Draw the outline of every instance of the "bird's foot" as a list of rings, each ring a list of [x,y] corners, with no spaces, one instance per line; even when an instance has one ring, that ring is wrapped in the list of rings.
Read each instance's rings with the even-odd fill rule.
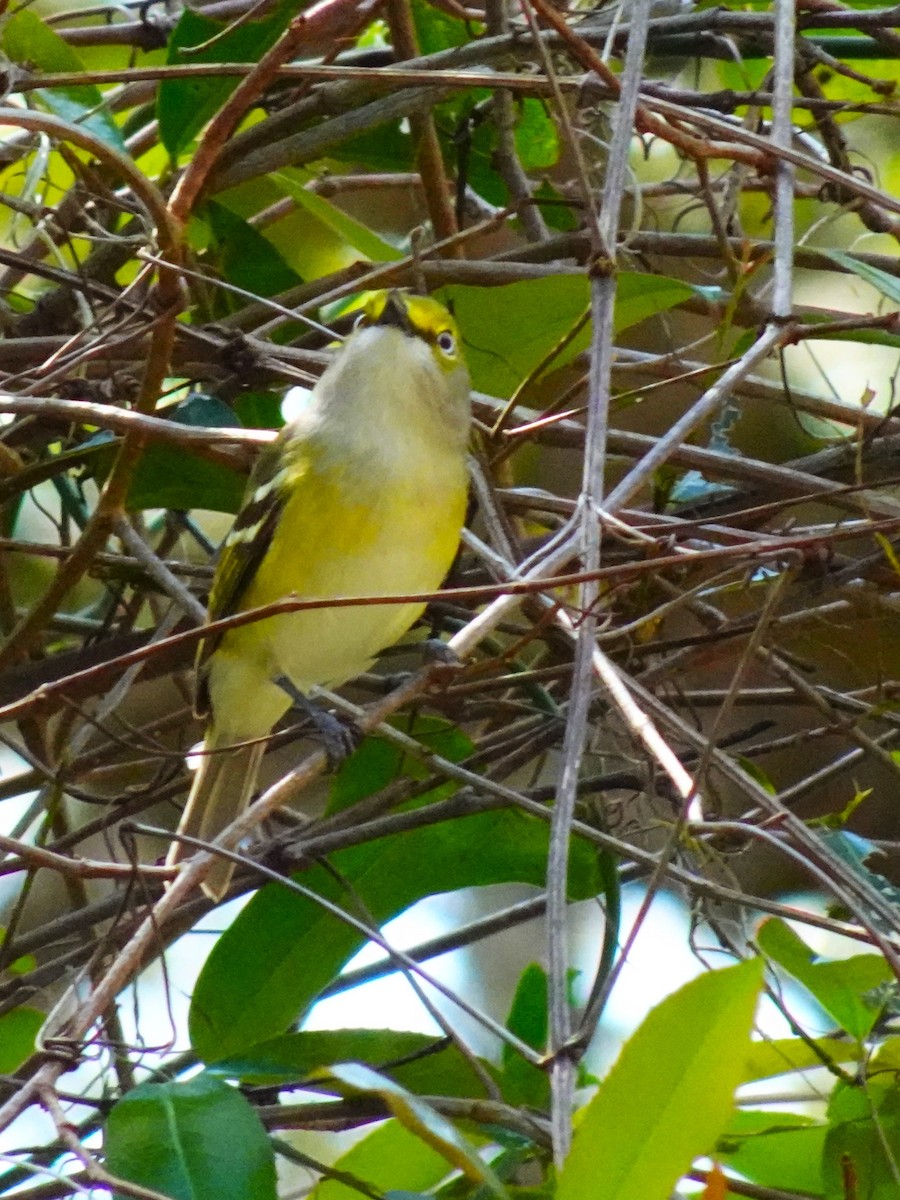
[[[333,771],[356,749],[362,739],[362,733],[355,725],[349,724],[311,700],[285,676],[279,676],[274,681],[291,699],[296,707],[300,709],[311,721],[321,742],[327,758],[329,769]]]
[[[453,649],[445,642],[438,638],[428,638],[421,643],[423,658],[426,665],[436,664],[449,667],[462,667],[462,661]]]

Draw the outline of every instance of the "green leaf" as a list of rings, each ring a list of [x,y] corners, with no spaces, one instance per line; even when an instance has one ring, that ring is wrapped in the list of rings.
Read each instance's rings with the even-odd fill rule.
[[[303,280],[264,235],[241,217],[222,204],[210,200],[204,207],[204,215],[208,221],[215,240],[211,251],[215,256],[218,269],[227,281],[256,295],[264,297],[272,296],[296,286]],[[226,294],[229,312],[246,304],[245,298]]]
[[[590,304],[590,283],[583,275],[558,275],[491,288],[457,285],[441,289],[440,297],[452,306],[461,327],[474,388],[496,396],[508,396],[584,318]],[[618,277],[615,323],[617,333],[659,312],[683,302],[695,293],[693,289],[682,281],[643,273],[622,272]],[[589,345],[591,328],[587,322],[550,364],[554,368],[564,365]]]
[[[35,1051],[35,1040],[46,1019],[45,1013],[23,1005],[0,1016],[0,1074],[9,1075],[18,1069]]]
[[[84,73],[85,67],[78,55],[47,23],[28,8],[21,7],[6,21],[2,36],[3,50],[13,62],[49,73]],[[48,111],[71,123],[83,127],[115,149],[125,150],[122,134],[106,106],[102,93],[94,84],[85,83],[59,87],[38,89],[32,93]]]
[[[463,1097],[481,1093],[483,1089],[469,1063],[452,1044],[431,1035],[402,1031],[371,1029],[343,1029],[289,1033],[252,1047],[243,1055],[216,1063],[209,1071],[214,1074],[256,1084],[299,1083],[336,1061],[357,1061],[378,1070],[412,1092]],[[317,1090],[334,1091],[326,1079],[317,1081]]]
[[[867,1080],[864,1086],[851,1086],[839,1081],[832,1095],[829,1106],[829,1125],[822,1157],[822,1175],[826,1200],[845,1200],[848,1194],[871,1200],[897,1200],[897,1164],[900,1159],[900,1092],[893,1076]],[[852,1179],[852,1192],[848,1191],[848,1179]]]
[[[548,989],[546,972],[537,963],[528,966],[521,976],[506,1024],[510,1031],[536,1050],[542,1051],[546,1048],[548,1031],[547,1020]],[[502,1051],[503,1073],[500,1081],[506,1103],[518,1106],[526,1105],[538,1109],[547,1108],[549,1101],[549,1076],[526,1060],[511,1046],[504,1044]]]
[[[157,442],[149,445],[142,454],[132,474],[126,504],[129,512],[152,508],[169,508],[186,511],[196,508],[235,514],[241,504],[246,484],[246,473],[200,456],[191,450],[168,443]],[[240,424],[231,408],[219,399],[195,392],[178,404],[167,409],[161,414],[175,423],[194,427],[239,428]],[[105,480],[115,459],[115,441],[105,430],[92,439],[92,454],[87,463],[91,475],[100,482]]]
[[[533,193],[535,200],[548,226],[561,232],[570,232],[578,229],[578,222],[573,212],[573,204],[565,199],[545,178]]]
[[[375,793],[402,776],[417,779],[427,778],[428,770],[409,754],[384,738],[368,737],[342,762],[333,781],[326,812],[332,815]],[[401,714],[389,720],[391,725],[414,738],[425,748],[452,762],[460,762],[474,752],[472,740],[450,722],[442,718],[422,715],[409,716]],[[448,785],[440,785],[429,793],[429,798],[446,794]]]
[[[248,391],[240,394],[234,401],[234,411],[242,428],[271,429],[279,429],[284,423],[282,412],[282,396],[274,392],[256,392]]]
[[[763,965],[753,960],[706,974],[686,985],[655,1008],[628,1042],[598,1092],[582,1114],[574,1136],[572,1150],[560,1174],[556,1200],[597,1200],[598,1181],[602,1181],[602,1195],[617,1200],[668,1200],[677,1182],[695,1158],[710,1151],[732,1113],[734,1091],[742,1079]]]
[[[549,169],[555,165],[559,157],[559,139],[555,123],[549,114],[543,102],[534,98],[526,98],[521,102],[519,119],[514,132],[516,148],[523,167],[527,171]]]
[[[246,474],[168,445],[152,445],[144,452],[132,477],[126,502],[129,512],[153,508],[169,508],[185,511],[195,508],[234,514],[239,509],[246,485]]]
[[[106,1166],[112,1174],[169,1196],[174,1200],[277,1200],[274,1161],[267,1135],[255,1111],[237,1090],[205,1074],[185,1082],[149,1083],[138,1086],[113,1107],[106,1124]]]
[[[334,205],[326,198],[310,190],[287,172],[273,173],[271,177],[301,207],[336,233],[350,246],[371,261],[396,261],[404,257],[400,251],[370,229]]]
[[[298,6],[294,0],[282,0],[264,18],[223,23],[213,20],[185,7],[170,38],[167,62],[171,64],[232,63],[256,63],[282,33]],[[175,159],[240,84],[240,77],[187,77],[164,79],[159,86],[157,105],[160,136],[165,149]]]
[[[399,1192],[431,1193],[447,1174],[446,1160],[440,1153],[408,1130],[397,1120],[392,1118],[361,1140],[337,1161],[335,1168],[367,1183],[371,1188],[395,1195]],[[337,1179],[324,1179],[313,1192],[313,1200],[360,1200],[360,1191]]]
[[[370,1068],[353,1063],[332,1066],[328,1073],[342,1084],[345,1094],[376,1095],[384,1102],[399,1122],[419,1139],[442,1155],[453,1168],[462,1172],[471,1183],[488,1187],[496,1196],[506,1196],[503,1186],[477,1152],[450,1122],[425,1102]]]
[[[340,163],[367,166],[371,171],[407,173],[415,168],[415,149],[411,136],[403,123],[391,122],[348,139],[329,150],[329,158]]]
[[[757,935],[757,942],[763,952],[806,988],[828,1014],[851,1036],[861,1040],[869,1034],[883,1007],[884,999],[877,991],[893,979],[893,974],[883,957],[876,955],[859,955],[844,960],[817,962],[815,954],[797,934],[780,918],[770,918],[762,924]]]
[[[862,279],[895,303],[900,305],[900,279],[894,275],[890,275],[876,266],[871,266],[858,258],[853,258],[852,254],[846,254],[840,250],[822,250],[832,261]]]
[[[471,40],[464,23],[424,0],[412,0],[411,9],[421,56],[464,45]]]
[[[204,1061],[217,1062],[284,1032],[293,1021],[303,1015],[366,940],[362,934],[326,911],[314,900],[272,883],[258,892],[216,943],[196,984],[188,1022],[193,1046]],[[424,897],[503,881],[543,885],[546,868],[547,824],[511,810],[499,810],[448,821],[339,851],[330,856],[331,871],[318,863],[296,877],[308,890],[357,913],[361,902],[379,926]],[[596,854],[586,842],[573,842],[570,887],[573,900],[596,895],[600,887]]]
[[[831,1038],[818,1038],[813,1045],[800,1037],[752,1042],[743,1078],[744,1082],[751,1082],[821,1067],[829,1062],[836,1063],[858,1063],[862,1056],[858,1043]]]
[[[716,1146],[715,1158],[755,1183],[784,1192],[819,1194],[822,1188],[821,1161],[828,1127],[809,1118],[794,1113],[761,1112],[737,1112]]]

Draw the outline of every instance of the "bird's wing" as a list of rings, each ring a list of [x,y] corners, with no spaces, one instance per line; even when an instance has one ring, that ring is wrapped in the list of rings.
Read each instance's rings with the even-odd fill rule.
[[[306,462],[298,447],[290,447],[283,435],[262,451],[250,475],[242,506],[224,543],[216,569],[208,604],[208,618],[211,622],[241,610],[243,597],[271,543],[273,535],[288,498],[287,484],[305,473]],[[206,716],[209,711],[205,669],[223,634],[206,637],[197,648],[197,691],[194,708],[198,716]]]

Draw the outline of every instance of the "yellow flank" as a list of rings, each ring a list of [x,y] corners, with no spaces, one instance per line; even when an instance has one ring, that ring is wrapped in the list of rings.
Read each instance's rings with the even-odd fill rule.
[[[435,492],[417,472],[416,487],[401,479],[380,490],[333,478],[309,466],[290,486],[290,497],[267,552],[241,601],[241,609],[261,607],[293,594],[306,600],[434,592],[440,585],[454,557],[465,512],[466,492],[462,472],[454,487]],[[240,627],[222,638],[210,665],[210,701],[217,725],[232,731],[234,740],[264,735],[289,706],[291,701],[281,689],[265,682],[284,672],[303,693],[318,685],[337,685],[366,669],[380,650],[396,641],[410,628],[425,607],[422,603],[315,608],[281,615]],[[267,703],[247,708],[248,677],[258,676]]]
[[[266,605],[293,595],[308,600],[432,593],[439,587],[455,556],[465,512],[467,492],[466,452],[470,418],[469,381],[454,320],[443,306],[431,299],[393,291],[374,293],[366,301],[356,328],[314,389],[308,405],[259,459],[217,569],[210,600],[211,618]],[[236,816],[251,797],[262,745],[234,747],[264,738],[292,703],[279,677],[304,694],[317,685],[339,685],[367,668],[380,650],[399,639],[422,613],[423,601],[309,609],[262,619],[208,640],[200,654],[198,707],[209,714],[205,748],[179,830],[209,842]],[[204,886],[216,899],[224,892],[232,869],[220,858]],[[168,861],[176,862],[193,851],[175,845]]]

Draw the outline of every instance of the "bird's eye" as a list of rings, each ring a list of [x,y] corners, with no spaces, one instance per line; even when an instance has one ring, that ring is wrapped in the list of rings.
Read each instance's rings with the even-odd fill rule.
[[[356,330],[366,327],[369,323],[369,319],[366,313],[363,312],[358,315],[354,321],[353,328]]]
[[[445,354],[449,356],[454,354],[456,350],[456,341],[453,335],[450,331],[446,330],[441,332],[437,335],[436,342],[440,350]]]

